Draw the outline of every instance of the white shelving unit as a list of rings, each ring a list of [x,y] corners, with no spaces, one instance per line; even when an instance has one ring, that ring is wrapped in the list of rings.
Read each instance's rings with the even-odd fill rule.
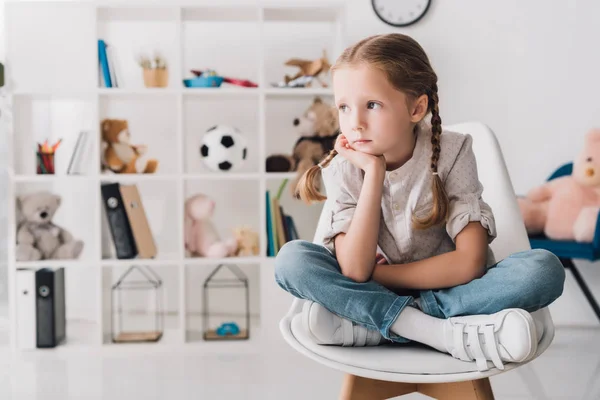
[[[265,173],[265,157],[275,153],[290,153],[296,139],[291,121],[304,112],[316,95],[332,102],[331,88],[275,88],[271,84],[296,71],[283,63],[291,57],[318,58],[324,49],[332,63],[344,47],[343,3],[251,4],[184,4],[172,5],[93,2],[9,2],[5,5],[6,23],[7,74],[13,102],[13,131],[9,138],[11,172],[8,198],[44,188],[62,196],[63,201],[54,221],[86,243],[79,260],[27,262],[15,262],[15,232],[10,232],[9,262],[10,346],[16,348],[15,276],[17,268],[65,267],[67,283],[67,342],[56,349],[86,346],[129,347],[113,344],[107,339],[110,332],[110,286],[129,265],[151,265],[164,280],[167,297],[165,336],[152,348],[181,344],[236,351],[261,351],[261,338],[275,334],[282,307],[271,307],[277,295],[290,299],[273,282],[273,260],[267,257],[265,190],[275,191],[284,178],[295,178],[295,173]],[[251,295],[251,340],[237,343],[201,341],[195,331],[200,309],[199,299],[204,278],[220,263],[236,263],[249,275]],[[159,251],[155,260],[117,260],[103,257],[101,183],[116,182],[138,185]],[[233,226],[248,225],[260,233],[260,256],[217,259],[186,258],[183,242],[184,199],[200,191],[217,200],[214,221],[223,237],[231,234]],[[105,175],[100,172],[100,121],[105,118],[128,119],[133,143],[149,145],[148,157],[159,159],[159,170],[153,175]],[[198,142],[206,128],[223,123],[237,126],[247,135],[249,158],[241,169],[230,173],[213,173],[201,165]],[[169,62],[169,83],[167,88],[145,88],[134,55],[139,51],[160,51]],[[223,75],[256,81],[259,88],[245,88],[225,84],[220,89],[185,88],[182,81],[192,76],[190,69],[212,68]],[[280,203],[294,218],[301,237],[310,240],[322,205],[307,206],[292,198],[286,188]],[[93,131],[94,140],[88,175],[66,175],[66,166],[79,131]],[[123,87],[100,88],[97,41],[101,38],[114,47]],[[46,138],[53,142],[62,136],[63,142],[56,155],[56,175],[35,174],[35,143]],[[14,201],[9,201],[9,226],[14,226]]]

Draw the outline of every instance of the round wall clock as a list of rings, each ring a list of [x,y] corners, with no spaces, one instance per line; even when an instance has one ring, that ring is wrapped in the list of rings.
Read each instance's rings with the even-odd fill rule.
[[[417,22],[425,15],[429,8],[431,0],[371,0],[373,9],[379,19],[389,25],[396,27],[402,27],[411,25]]]

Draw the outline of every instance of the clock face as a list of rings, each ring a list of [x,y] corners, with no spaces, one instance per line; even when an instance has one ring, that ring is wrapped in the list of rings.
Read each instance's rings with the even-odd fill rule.
[[[407,26],[413,24],[422,18],[428,10],[431,0],[371,0],[373,9],[378,17],[384,22],[392,26],[399,27]]]

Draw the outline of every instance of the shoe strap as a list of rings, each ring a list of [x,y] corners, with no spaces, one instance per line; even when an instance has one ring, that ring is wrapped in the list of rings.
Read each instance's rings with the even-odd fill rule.
[[[467,334],[467,344],[473,358],[475,359],[477,367],[479,371],[487,371],[488,369],[487,360],[483,351],[479,337],[478,326],[474,325],[470,325],[466,328]]]
[[[348,320],[345,318],[339,318],[341,319],[342,341],[342,346],[352,346],[354,342],[353,325],[352,321]]]
[[[363,328],[364,327],[358,325],[354,325],[353,329],[357,330],[356,331],[356,339],[353,344],[353,345],[358,347],[358,346],[362,347],[366,345],[368,332],[367,329]]]
[[[504,365],[500,357],[498,349],[499,344],[497,341],[497,337],[494,329],[494,325],[485,325],[483,328],[483,332],[485,340],[485,344],[488,355],[491,359],[494,364],[498,369],[502,370],[504,369]]]
[[[459,323],[455,323],[453,327],[453,340],[454,344],[452,353],[453,357],[457,358],[464,361],[472,361],[472,358],[468,354],[465,348],[464,336],[465,324]]]
[[[483,326],[477,325],[470,325],[466,327],[467,339],[466,344],[471,354],[467,356],[470,360],[475,360],[479,371],[487,371],[488,369],[487,361],[491,359],[495,367],[501,370],[504,370],[504,365],[499,355],[498,348],[497,338],[494,331],[494,325],[487,324]],[[484,346],[486,351],[482,347],[481,338],[481,334],[485,342]]]

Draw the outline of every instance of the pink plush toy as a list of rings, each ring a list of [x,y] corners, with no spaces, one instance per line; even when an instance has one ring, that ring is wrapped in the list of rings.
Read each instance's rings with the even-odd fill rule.
[[[186,200],[185,207],[185,245],[189,256],[220,258],[235,255],[238,247],[237,243],[237,239],[233,237],[226,240],[221,240],[218,233],[210,219],[214,213],[215,203],[213,200],[202,194],[198,194]]]
[[[594,235],[598,213],[600,209],[600,129],[593,129],[586,135],[584,147],[574,162],[572,175],[557,178],[531,190],[524,199],[519,197],[518,201],[528,234],[538,234],[542,232],[549,238],[559,240],[575,240],[579,242],[592,242]]]

